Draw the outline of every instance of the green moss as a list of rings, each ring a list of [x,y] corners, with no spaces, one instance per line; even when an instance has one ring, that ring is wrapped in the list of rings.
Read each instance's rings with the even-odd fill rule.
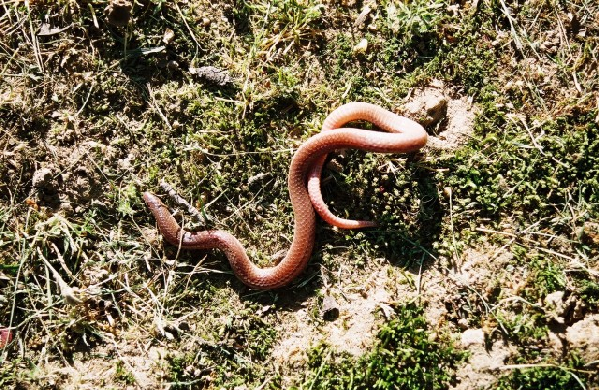
[[[573,389],[585,389],[585,382],[598,375],[585,368],[584,362],[574,354],[571,354],[563,364],[543,363],[530,365],[530,367],[516,368],[509,374],[501,376],[491,388],[500,390],[521,389],[543,389],[550,390]]]
[[[167,379],[178,389],[195,388],[210,383],[216,386],[232,387],[244,384],[248,385],[253,383],[257,385],[263,381],[271,368],[267,361],[271,349],[276,338],[276,332],[269,324],[259,317],[255,316],[251,307],[232,316],[222,325],[208,330],[204,337],[218,341],[214,343],[199,343],[192,353],[179,354],[174,352],[167,357],[168,365]]]
[[[128,371],[125,365],[122,361],[120,361],[120,360],[116,362],[116,366],[115,379],[118,381],[123,383],[127,385],[132,385],[136,383],[135,378],[132,373]]]
[[[597,30],[592,22],[598,6],[588,1],[582,6],[569,2],[443,2],[438,0],[351,2],[343,6],[318,0],[250,0],[227,2],[154,0],[134,3],[132,23],[122,28],[109,25],[103,12],[107,2],[7,2],[0,21],[11,33],[2,35],[2,70],[0,196],[0,323],[15,326],[15,342],[4,351],[7,357],[0,374],[0,383],[8,388],[43,383],[38,377],[47,367],[32,368],[42,347],[48,361],[59,361],[87,342],[92,355],[102,332],[113,332],[120,347],[137,336],[136,345],[170,344],[168,379],[181,388],[255,386],[280,387],[279,368],[269,362],[277,326],[286,319],[257,318],[255,300],[231,305],[232,291],[246,291],[232,276],[223,254],[216,251],[200,254],[154,245],[148,233],[156,223],[138,195],[164,179],[210,216],[215,226],[230,231],[248,247],[251,258],[261,265],[271,264],[269,255],[288,248],[293,223],[286,180],[292,153],[303,140],[318,132],[325,116],[345,101],[369,101],[398,112],[415,87],[429,86],[434,78],[445,82],[444,93],[453,98],[468,98],[480,109],[470,143],[455,151],[427,151],[425,156],[382,156],[349,151],[342,173],[325,172],[324,197],[336,214],[379,221],[379,229],[343,233],[319,224],[315,254],[297,286],[270,294],[249,294],[260,301],[286,296],[297,304],[297,290],[315,291],[322,285],[314,268],[330,269],[332,285],[347,283],[334,280],[337,268],[360,268],[390,262],[398,268],[423,261],[422,273],[455,265],[473,250],[490,256],[489,268],[508,265],[476,285],[459,288],[449,303],[474,326],[490,325],[489,342],[501,337],[519,350],[519,363],[537,363],[546,347],[549,324],[543,301],[550,292],[562,291],[585,302],[584,315],[596,312],[597,296],[595,221],[599,219],[599,147],[596,99]],[[358,360],[321,346],[311,349],[308,383],[321,388],[447,387],[453,379],[451,342],[430,340],[420,309],[410,306],[398,309],[401,316],[383,327],[372,352]],[[502,378],[501,387],[572,386],[562,370],[541,367]],[[44,261],[51,263],[71,287],[115,309],[107,312],[63,305],[60,288]],[[167,341],[151,332],[129,333],[129,329],[150,329],[153,318],[178,319],[189,314],[199,328]],[[59,199],[73,209],[45,204],[43,190],[31,188],[33,173],[44,166],[54,170]],[[232,82],[223,88],[200,79],[188,69],[209,65],[228,71]],[[115,381],[130,383],[128,369],[119,364]],[[72,179],[78,176],[87,196],[75,196]],[[572,372],[581,367],[564,361],[555,363]],[[318,307],[309,296],[306,302],[315,318]],[[369,42],[365,51],[353,50],[363,38]],[[361,272],[354,272],[352,282],[362,284]],[[163,40],[167,28],[175,33],[169,42]],[[363,23],[355,23],[368,4]]]
[[[591,280],[584,279],[579,282],[581,284],[580,291],[581,298],[589,305],[592,306],[599,304],[599,284]]]
[[[423,314],[423,308],[414,304],[409,304],[397,308],[396,317],[382,327],[378,334],[376,343],[371,352],[358,359],[354,359],[347,355],[335,353],[322,344],[309,350],[309,372],[304,382],[296,388],[307,389],[395,389],[399,388],[446,389],[456,382],[455,371],[457,364],[465,358],[465,354],[454,349],[450,341],[433,341]]]

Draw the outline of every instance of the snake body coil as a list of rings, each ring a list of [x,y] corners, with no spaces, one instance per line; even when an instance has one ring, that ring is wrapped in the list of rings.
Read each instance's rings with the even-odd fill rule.
[[[336,217],[329,212],[320,195],[320,177],[323,163],[328,153],[336,149],[361,149],[366,151],[382,153],[403,153],[417,150],[426,144],[427,135],[422,126],[404,117],[398,116],[376,105],[355,102],[343,105],[328,116],[323,125],[324,131],[312,137],[299,147],[292,160],[289,172],[288,184],[294,215],[294,231],[292,244],[284,259],[274,267],[260,268],[250,261],[242,244],[228,232],[217,230],[198,232],[189,232],[182,229],[158,197],[148,192],[144,193],[143,198],[156,219],[158,227],[167,242],[185,249],[220,249],[225,253],[236,276],[249,287],[257,289],[275,289],[288,284],[304,270],[313,250],[315,235],[315,209],[326,221],[343,228],[354,228],[372,226],[372,222],[344,220]],[[338,127],[348,122],[361,119],[371,122],[389,133]]]

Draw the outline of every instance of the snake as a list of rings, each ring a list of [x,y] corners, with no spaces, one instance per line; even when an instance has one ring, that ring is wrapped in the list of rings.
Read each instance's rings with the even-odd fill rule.
[[[150,192],[144,192],[143,199],[156,220],[159,231],[167,242],[183,249],[217,249],[224,252],[236,277],[251,289],[266,290],[280,288],[289,284],[305,270],[314,248],[316,227],[316,212],[329,223],[342,228],[356,228],[373,226],[374,222],[346,220],[333,215],[323,201],[320,189],[320,180],[323,164],[328,153],[338,149],[357,149],[378,153],[404,153],[416,151],[427,143],[427,133],[421,125],[410,119],[395,114],[377,105],[363,102],[353,102],[342,105],[332,112],[323,122],[323,131],[309,138],[299,146],[293,156],[289,169],[288,186],[293,212],[294,222],[292,243],[284,258],[277,265],[261,268],[250,260],[244,247],[239,240],[225,230],[210,230],[191,232],[181,228],[169,210],[156,195]],[[355,120],[362,120],[370,122],[386,132],[340,127]]]

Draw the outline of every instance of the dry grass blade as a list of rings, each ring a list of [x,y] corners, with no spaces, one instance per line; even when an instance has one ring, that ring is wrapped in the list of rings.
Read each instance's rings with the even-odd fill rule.
[[[0,12],[0,388],[301,388],[539,388],[595,388],[599,383],[596,371],[599,306],[599,50],[599,4],[595,1],[500,1],[447,2],[440,0],[337,2],[316,0],[156,1],[49,2],[2,0]],[[371,102],[425,123],[431,143],[418,155],[383,156],[350,150],[330,156],[322,189],[327,206],[339,216],[380,221],[380,228],[346,233],[318,222],[317,247],[305,272],[288,288],[266,293],[248,290],[236,279],[220,251],[188,251],[164,243],[140,195],[146,191],[170,193],[190,230],[202,230],[205,213],[245,244],[252,258],[267,267],[287,251],[294,221],[286,182],[292,154],[305,140],[321,131],[322,121],[336,107],[350,101]],[[323,316],[324,297],[340,311],[337,319]],[[129,12],[120,22],[106,7],[120,5]],[[369,123],[349,123],[349,127],[367,128]]]

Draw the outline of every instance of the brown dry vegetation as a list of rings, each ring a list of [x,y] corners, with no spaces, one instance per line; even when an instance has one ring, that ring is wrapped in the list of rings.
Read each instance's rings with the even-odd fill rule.
[[[271,1],[3,1],[0,11],[0,387],[25,389],[68,388],[304,388],[308,389],[375,388],[598,388],[599,347],[599,6],[591,0],[359,1],[283,0]],[[342,232],[319,223],[316,248],[306,272],[288,288],[267,292],[251,291],[233,277],[224,256],[216,251],[191,253],[164,244],[140,195],[145,190],[160,191],[159,180],[167,180],[206,217],[209,225],[235,233],[258,264],[268,264],[288,247],[293,223],[285,179],[294,148],[316,133],[328,112],[349,101],[369,101],[426,124],[432,140],[422,152],[412,156],[384,156],[348,151],[329,162],[322,193],[336,214],[380,221],[380,228],[361,232]],[[332,298],[338,303],[339,316],[325,319],[321,307]],[[185,214],[181,220],[189,230],[206,228]]]

